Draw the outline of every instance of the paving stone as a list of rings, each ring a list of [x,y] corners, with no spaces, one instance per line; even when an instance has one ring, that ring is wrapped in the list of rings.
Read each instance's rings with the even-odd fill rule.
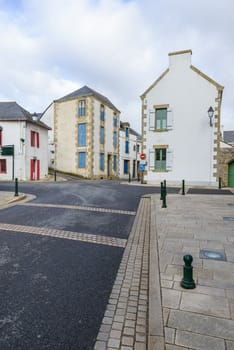
[[[125,327],[123,333],[125,335],[134,336],[135,332],[135,328],[133,328]]]
[[[161,287],[164,288],[172,288],[173,284],[173,281],[167,280],[161,280]]]
[[[193,293],[212,295],[217,296],[224,297],[226,296],[225,291],[224,289],[218,288],[213,287],[203,286],[197,284],[195,289],[193,289]],[[175,282],[173,285],[173,289],[174,289],[186,292],[185,289],[182,288],[179,282]],[[189,291],[188,289],[188,293],[190,293]]]
[[[108,347],[111,347],[115,349],[118,349],[120,344],[120,339],[114,339],[110,338],[108,342]]]
[[[106,350],[107,347],[106,342],[100,341],[96,341],[94,348],[94,350]]]
[[[173,308],[176,309],[179,307],[181,295],[181,292],[179,291],[163,288],[162,289],[162,303],[163,307]]]
[[[226,350],[234,350],[234,342],[228,341],[226,341]]]
[[[97,339],[97,340],[102,341],[107,341],[109,336],[109,333],[105,333],[99,332]]]
[[[133,346],[134,342],[134,338],[129,336],[123,336],[121,340],[122,344],[122,345]]]
[[[184,347],[177,346],[173,344],[174,345],[168,344],[166,344],[166,350],[188,350],[187,346],[186,348]]]
[[[234,320],[219,318],[211,316],[200,315],[195,313],[178,310],[171,310],[168,321],[168,325],[169,327],[201,334],[203,335],[207,335],[220,338],[227,339],[234,341]]]
[[[121,335],[121,331],[117,330],[111,330],[110,334],[110,338],[119,339],[120,339]]]
[[[217,338],[212,337],[199,334],[195,334],[195,333],[177,330],[176,332],[176,336],[175,343],[177,345],[183,346],[194,349],[199,350],[225,350],[225,344],[223,339]]]
[[[135,342],[134,346],[134,350],[146,350],[146,345],[142,343],[136,342]],[[132,347],[131,348],[132,350]]]
[[[180,307],[181,310],[189,311],[194,312],[201,313],[204,315],[210,315],[229,318],[230,316],[228,301],[227,299],[220,297],[213,296],[209,296],[204,294],[197,294],[193,293],[183,292],[182,295]]]
[[[175,338],[175,329],[166,327],[164,328],[165,336],[165,342],[168,343],[174,344]]]

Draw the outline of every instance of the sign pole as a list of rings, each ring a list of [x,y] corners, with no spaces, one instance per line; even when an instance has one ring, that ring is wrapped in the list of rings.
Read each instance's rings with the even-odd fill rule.
[[[13,148],[12,161],[13,159],[12,164],[12,180],[14,180],[14,173],[15,163],[14,165],[15,161],[14,150],[14,145],[12,145]]]

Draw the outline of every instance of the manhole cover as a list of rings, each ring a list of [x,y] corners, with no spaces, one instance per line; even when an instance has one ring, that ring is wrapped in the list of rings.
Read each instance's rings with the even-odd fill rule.
[[[229,206],[234,206],[234,203],[228,203]]]
[[[230,221],[228,222],[234,221],[234,217],[223,217],[224,222],[225,221]]]
[[[219,260],[226,261],[226,256],[224,251],[220,252],[221,251],[205,250],[200,250],[200,258],[202,259],[206,259]]]

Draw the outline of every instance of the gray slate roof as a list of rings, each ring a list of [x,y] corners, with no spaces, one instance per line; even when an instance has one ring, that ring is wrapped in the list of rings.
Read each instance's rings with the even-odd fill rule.
[[[65,101],[71,99],[78,98],[82,97],[93,96],[97,99],[102,103],[113,109],[117,112],[120,112],[112,103],[108,98],[92,89],[87,86],[83,86],[83,87],[63,97],[56,100],[54,101],[56,102],[60,102]]]
[[[26,121],[37,125],[47,129],[50,130],[50,129],[46,124],[42,122],[37,120],[38,121],[33,120],[32,115],[31,113],[26,110],[14,101],[10,102],[0,102],[0,122],[3,121]]]
[[[230,131],[224,131],[223,134],[223,139],[225,143],[234,143],[234,130]]]

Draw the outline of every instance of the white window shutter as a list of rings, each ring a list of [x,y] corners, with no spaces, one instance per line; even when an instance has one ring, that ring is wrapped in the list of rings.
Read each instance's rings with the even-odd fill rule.
[[[172,171],[173,165],[173,150],[171,149],[167,149],[166,160],[166,170],[168,171]]]
[[[150,150],[149,151],[149,157],[148,166],[148,170],[151,171],[155,169],[155,151],[156,150],[152,149]]]
[[[167,130],[172,130],[173,128],[173,114],[172,110],[167,110]]]
[[[149,110],[149,129],[150,131],[155,130],[155,110]]]

